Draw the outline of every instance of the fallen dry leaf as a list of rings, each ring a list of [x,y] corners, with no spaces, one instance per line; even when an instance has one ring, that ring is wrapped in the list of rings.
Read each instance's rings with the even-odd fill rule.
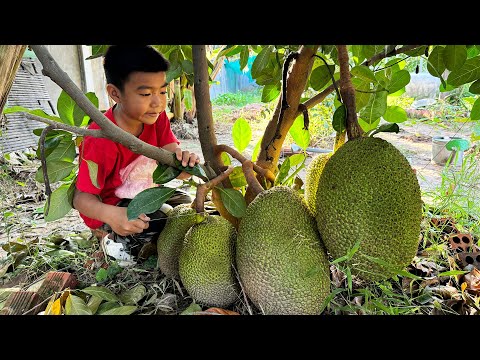
[[[475,268],[467,274],[464,275],[465,281],[467,284],[467,288],[472,291],[476,293],[480,292],[480,271],[476,268]]]

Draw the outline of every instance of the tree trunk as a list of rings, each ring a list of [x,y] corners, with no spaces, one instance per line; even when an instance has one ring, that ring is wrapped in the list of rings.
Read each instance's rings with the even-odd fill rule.
[[[192,53],[194,69],[194,93],[196,104],[199,137],[204,158],[218,175],[221,171],[221,169],[224,165],[222,160],[220,154],[215,154],[215,148],[217,141],[214,129],[212,110],[212,106],[209,93],[209,81],[208,66],[205,45],[192,45]]]
[[[5,105],[16,74],[27,45],[0,45],[0,113],[2,112]]]

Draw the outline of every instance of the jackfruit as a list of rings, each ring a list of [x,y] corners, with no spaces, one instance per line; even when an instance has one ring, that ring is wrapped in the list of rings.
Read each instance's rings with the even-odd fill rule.
[[[317,189],[317,210],[316,221],[324,243],[329,253],[335,258],[343,257],[359,241],[360,246],[351,259],[351,273],[365,280],[374,281],[389,278],[410,264],[418,249],[422,208],[421,192],[417,178],[408,161],[396,147],[381,138],[366,137],[348,141],[334,153],[324,167]]]
[[[317,210],[316,201],[316,197],[319,179],[325,165],[328,160],[332,154],[330,153],[321,153],[314,157],[308,166],[307,166],[305,178],[305,190],[304,195],[307,205],[312,212],[314,216],[316,216]]]
[[[266,314],[321,314],[322,304],[330,292],[330,272],[326,251],[321,242],[314,218],[301,195],[287,186],[280,185],[261,192],[249,205],[240,222],[237,239],[236,262],[241,284],[246,294],[256,307]]]
[[[188,204],[179,204],[170,211],[164,228],[160,234],[157,241],[157,252],[158,254],[157,265],[164,275],[179,279],[178,266],[178,260],[185,236],[187,232],[196,222],[196,211]]]
[[[237,281],[233,270],[235,245],[237,233],[233,225],[223,217],[216,215],[208,215],[204,221],[191,227],[186,234],[179,260],[179,274],[184,287],[194,300],[210,306],[226,307],[238,299],[239,290]]]

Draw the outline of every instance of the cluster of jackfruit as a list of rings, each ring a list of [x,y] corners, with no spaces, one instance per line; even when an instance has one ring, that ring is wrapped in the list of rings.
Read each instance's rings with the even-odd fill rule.
[[[195,211],[189,207],[179,208],[169,216],[178,216],[167,222],[158,243],[160,270],[170,276],[179,276],[189,294],[197,301],[214,306],[228,306],[239,298],[239,281],[245,294],[259,310],[266,314],[320,314],[331,291],[329,260],[345,256],[352,247],[360,245],[349,263],[353,274],[363,279],[374,281],[391,277],[410,263],[417,251],[422,212],[420,190],[417,178],[406,158],[391,144],[379,138],[367,137],[349,141],[332,154],[317,155],[307,169],[305,196],[287,186],[276,186],[262,192],[249,204],[237,230],[231,223],[221,216],[209,215],[200,223],[195,222]],[[239,279],[234,275],[237,268]]]

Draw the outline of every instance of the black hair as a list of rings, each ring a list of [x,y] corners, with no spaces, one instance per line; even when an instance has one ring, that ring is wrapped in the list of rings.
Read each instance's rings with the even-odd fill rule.
[[[123,92],[125,82],[127,81],[130,74],[137,71],[144,72],[156,72],[167,71],[169,67],[169,62],[162,54],[153,47],[149,45],[110,45],[107,50],[104,56],[103,64],[107,82],[113,84]]]

